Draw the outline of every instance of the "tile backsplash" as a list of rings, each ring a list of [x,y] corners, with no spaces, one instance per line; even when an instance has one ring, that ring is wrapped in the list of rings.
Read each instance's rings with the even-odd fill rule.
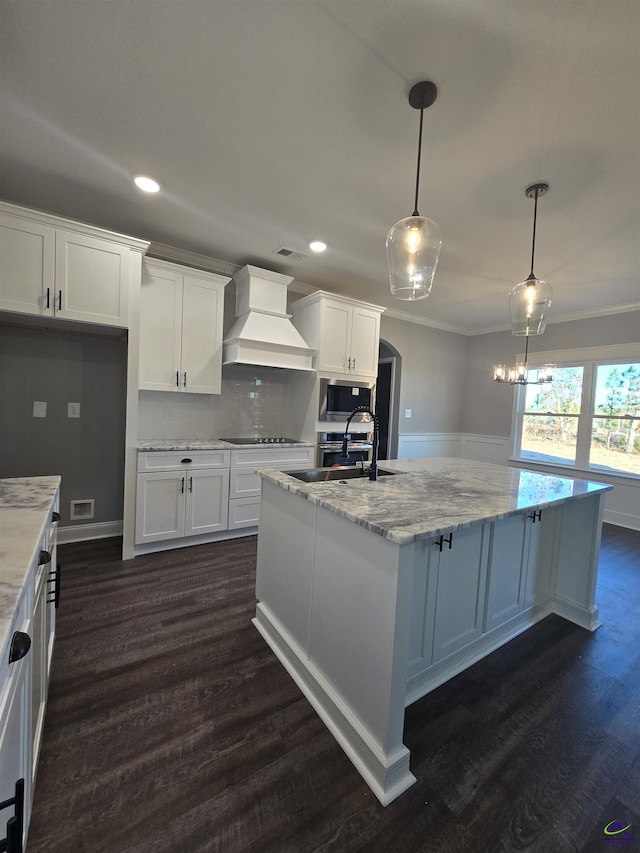
[[[241,365],[224,367],[221,395],[202,395],[182,393],[139,391],[138,438],[180,438],[209,439],[223,437],[243,437],[281,435],[283,407],[288,396],[287,375],[285,371]]]

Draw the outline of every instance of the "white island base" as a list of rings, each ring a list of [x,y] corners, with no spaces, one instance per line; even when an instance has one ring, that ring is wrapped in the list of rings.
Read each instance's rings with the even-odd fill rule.
[[[412,488],[418,475],[381,478],[377,483],[366,481],[305,485],[284,474],[264,471],[262,513],[258,546],[256,615],[253,622],[382,804],[386,806],[416,781],[409,767],[410,753],[403,743],[404,708],[553,612],[591,631],[600,626],[594,600],[605,488],[538,503],[545,508],[519,507],[492,520],[481,519],[444,533],[415,532],[415,526],[393,531],[371,521],[377,506],[398,504],[403,488]],[[341,499],[364,508],[358,519],[350,518],[332,497],[339,493]]]

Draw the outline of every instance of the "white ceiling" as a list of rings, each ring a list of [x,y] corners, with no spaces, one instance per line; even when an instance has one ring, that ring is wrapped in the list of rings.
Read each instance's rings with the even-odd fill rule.
[[[552,320],[640,308],[640,2],[633,0],[235,0],[0,0],[0,72],[2,79],[0,142],[0,194],[2,198],[237,264],[252,263],[294,276],[298,281],[382,305],[440,327],[470,333],[509,326],[508,291],[529,273],[533,203],[523,195],[527,184],[547,180],[551,191],[540,201],[535,272],[554,286]],[[412,83],[429,78],[438,85],[438,101],[425,112],[420,212],[440,223],[443,247],[432,293],[427,300],[408,304],[390,297],[384,240],[392,223],[412,213],[419,115],[406,101]],[[328,242],[327,253],[287,263],[273,253],[281,246],[305,253],[312,237]],[[132,173],[151,173],[164,187],[158,196],[141,195],[131,184]]]

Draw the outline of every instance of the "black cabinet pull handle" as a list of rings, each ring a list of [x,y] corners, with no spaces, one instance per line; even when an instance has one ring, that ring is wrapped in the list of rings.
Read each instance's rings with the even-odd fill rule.
[[[176,371],[176,387],[179,387],[179,371]]]
[[[58,301],[58,310],[61,311],[62,292],[63,291],[59,290]]]
[[[181,493],[184,494],[185,486],[185,480],[184,476],[181,480]]]
[[[0,803],[0,811],[14,805],[14,816],[7,821],[7,834],[6,838],[0,840],[0,852],[5,851],[8,853],[23,853],[22,841],[24,826],[24,790],[25,781],[23,777],[15,782],[15,796]]]
[[[48,591],[50,596],[47,600],[48,603],[54,603],[54,608],[58,610],[61,591],[61,571],[62,567],[59,563],[55,570],[49,573],[49,579],[47,580],[47,584],[53,584],[54,586],[53,590]]]
[[[51,562],[51,554],[45,550],[41,550],[39,554],[38,565],[44,565]]]
[[[29,651],[31,644],[31,639],[28,634],[19,631],[15,631],[12,638],[9,654],[9,664],[24,658]]]
[[[184,376],[183,383],[185,389],[187,386],[187,374],[185,371],[183,375]]]
[[[192,462],[192,459],[190,458],[183,458],[181,461],[181,463],[187,464]]]
[[[189,490],[191,494],[193,491],[193,477],[190,477],[189,480]]]
[[[48,310],[50,307],[50,289],[51,288],[47,287],[46,296],[46,306]]]
[[[540,521],[541,519],[541,510],[534,510],[533,514],[529,514],[528,518],[532,519],[532,523],[536,523],[536,520]]]
[[[60,521],[61,519],[61,515],[58,511],[54,511],[53,510],[51,519],[52,523],[55,523]]]
[[[452,531],[446,539],[443,534],[436,540],[431,544],[439,546],[439,552],[442,552],[444,543],[448,543],[449,550],[452,550],[452,545],[453,533]]]

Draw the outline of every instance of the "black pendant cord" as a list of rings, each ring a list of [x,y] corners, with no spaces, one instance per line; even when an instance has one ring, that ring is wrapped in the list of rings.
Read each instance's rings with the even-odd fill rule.
[[[420,176],[421,154],[423,125],[423,119],[424,109],[420,109],[420,114],[419,139],[418,149],[415,196],[414,209],[412,216],[419,216],[418,207],[419,182]]]
[[[529,277],[530,281],[531,280],[535,279],[534,270],[535,243],[536,237],[537,208],[539,190],[537,188],[535,191],[534,215],[533,230],[532,246],[531,263],[531,271]]]
[[[527,335],[525,341],[525,349],[524,364],[525,369],[527,365],[528,355],[528,349],[529,335]]]

